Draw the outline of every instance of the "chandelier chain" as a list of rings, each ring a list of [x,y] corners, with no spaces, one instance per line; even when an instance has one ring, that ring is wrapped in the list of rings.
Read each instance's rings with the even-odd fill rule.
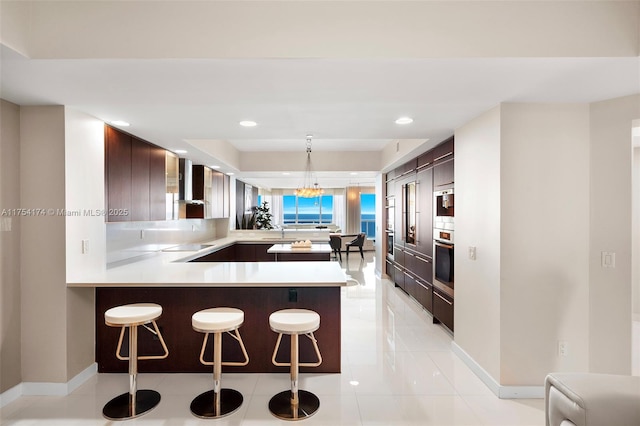
[[[306,135],[306,150],[307,156],[302,187],[296,189],[295,194],[300,197],[311,198],[321,196],[325,191],[321,188],[320,188],[314,175],[311,162],[311,150],[312,135]]]

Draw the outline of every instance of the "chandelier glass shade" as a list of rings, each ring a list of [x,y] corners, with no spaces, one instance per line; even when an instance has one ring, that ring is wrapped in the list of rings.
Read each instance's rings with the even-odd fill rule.
[[[307,149],[306,147],[307,157],[305,167],[303,182],[302,186],[297,188],[294,192],[298,197],[309,198],[317,197],[325,193],[324,191],[319,185],[313,171],[311,160],[311,135],[307,135]]]

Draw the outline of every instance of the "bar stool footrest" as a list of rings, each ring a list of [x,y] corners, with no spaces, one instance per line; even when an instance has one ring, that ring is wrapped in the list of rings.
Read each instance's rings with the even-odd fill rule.
[[[128,392],[115,397],[106,404],[103,409],[103,416],[110,420],[128,420],[142,415],[156,407],[159,403],[161,398],[160,394],[156,391],[152,390],[138,390],[136,394],[134,411],[134,405],[130,403],[130,393]]]
[[[203,393],[194,398],[190,407],[192,414],[197,417],[206,419],[223,417],[231,414],[240,408],[243,402],[243,397],[241,393],[234,389],[222,388],[218,396],[219,398],[219,409],[216,409],[216,396],[214,390],[211,390]]]
[[[292,394],[290,390],[286,390],[273,396],[269,402],[269,410],[277,418],[285,420],[301,420],[311,416],[316,413],[320,405],[320,401],[316,395],[308,391],[302,390],[298,390],[298,398],[299,402],[297,408],[292,404],[291,399]]]

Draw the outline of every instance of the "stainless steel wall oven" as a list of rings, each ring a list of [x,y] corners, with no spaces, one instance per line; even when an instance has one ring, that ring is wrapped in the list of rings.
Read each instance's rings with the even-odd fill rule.
[[[387,250],[386,257],[389,259],[393,260],[394,258],[394,233],[391,231],[386,231],[387,239]]]
[[[439,282],[453,289],[454,287],[454,248],[453,231],[434,228],[434,262],[434,278]]]

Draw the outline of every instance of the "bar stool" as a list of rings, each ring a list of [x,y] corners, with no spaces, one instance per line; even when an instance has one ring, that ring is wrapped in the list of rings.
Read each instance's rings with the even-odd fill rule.
[[[270,327],[275,332],[279,333],[272,359],[272,363],[277,366],[290,366],[291,389],[279,393],[272,397],[269,403],[269,409],[274,416],[286,420],[301,420],[311,416],[318,410],[320,403],[318,397],[310,392],[298,389],[298,367],[318,367],[323,361],[315,338],[313,334],[320,326],[320,315],[314,311],[303,309],[284,309],[272,313],[269,318]],[[319,361],[315,363],[299,363],[299,334],[304,334],[311,340]],[[290,363],[281,363],[276,361],[276,356],[284,333],[291,336]]]
[[[242,405],[243,397],[241,393],[233,389],[221,389],[221,376],[222,366],[246,366],[249,361],[248,355],[238,329],[244,323],[244,312],[238,308],[221,307],[202,310],[192,314],[192,326],[194,330],[205,333],[199,361],[204,365],[213,366],[213,390],[202,393],[193,400],[190,407],[192,414],[201,418],[219,418],[233,413]],[[245,358],[245,362],[222,362],[222,334],[225,332],[238,341]],[[205,361],[204,354],[209,335],[214,334],[213,353],[213,362]]]
[[[105,322],[107,326],[122,327],[116,351],[116,357],[121,360],[129,360],[129,391],[114,398],[103,407],[103,416],[110,420],[125,420],[137,417],[149,411],[157,406],[161,398],[159,392],[152,390],[137,390],[137,360],[162,359],[168,357],[168,349],[155,321],[162,315],[162,306],[151,303],[138,303],[114,307],[105,311]],[[141,325],[157,336],[164,350],[164,355],[144,356],[138,356],[137,344],[138,328]],[[120,355],[125,328],[129,328],[129,354],[126,358]],[[148,327],[149,322],[153,325],[153,329]]]

